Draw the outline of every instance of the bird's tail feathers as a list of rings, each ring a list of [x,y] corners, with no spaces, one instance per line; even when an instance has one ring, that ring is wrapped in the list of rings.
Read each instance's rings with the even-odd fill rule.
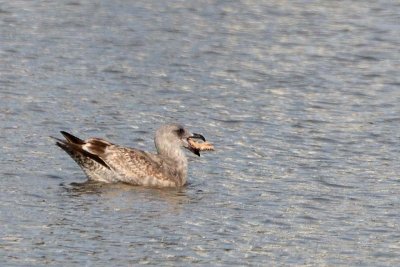
[[[71,143],[81,145],[85,144],[85,141],[69,133],[64,131],[60,131],[61,133],[69,143]]]
[[[82,155],[82,156],[90,158],[100,164],[109,169],[111,168],[97,155],[90,152],[92,151],[88,151],[84,149],[85,141],[64,131],[61,131],[61,134],[67,139],[65,140],[64,140],[51,136],[50,137],[56,140],[56,145],[58,146],[66,152],[73,158],[75,159],[77,155]]]

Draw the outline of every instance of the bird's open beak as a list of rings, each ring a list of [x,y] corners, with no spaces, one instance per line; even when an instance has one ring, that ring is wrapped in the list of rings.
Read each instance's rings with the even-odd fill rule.
[[[194,133],[186,139],[189,139],[187,140],[192,139],[200,139],[205,142],[206,140],[204,136],[200,134]],[[192,152],[198,156],[200,156],[200,151],[199,149],[194,147],[190,145],[190,142],[187,143],[189,144],[187,148]]]

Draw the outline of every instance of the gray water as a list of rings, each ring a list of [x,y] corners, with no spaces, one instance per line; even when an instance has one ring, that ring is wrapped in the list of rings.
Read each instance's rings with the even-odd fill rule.
[[[254,266],[299,265],[322,266],[400,266],[400,74],[400,5],[398,1],[69,1],[1,1],[0,6],[0,255],[2,266],[126,266],[130,265],[205,266],[249,265]],[[49,136],[59,136],[59,130],[67,130],[83,138],[94,136],[106,138],[115,143],[154,151],[153,133],[160,124],[176,121],[185,124],[191,131],[201,133],[217,147],[215,152],[205,153],[199,158],[189,155],[189,185],[180,189],[154,189],[120,185],[85,184],[85,176],[68,155],[55,146]]]

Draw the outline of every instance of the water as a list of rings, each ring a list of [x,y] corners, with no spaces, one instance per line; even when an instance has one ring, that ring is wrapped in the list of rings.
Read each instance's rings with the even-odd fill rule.
[[[123,266],[140,264],[179,266],[202,265],[224,266],[233,265],[391,266],[400,265],[400,216],[398,210],[400,198],[400,75],[400,4],[395,1],[147,1],[5,1],[0,4],[0,143],[0,258],[4,266]],[[80,184],[87,179],[72,160],[54,145],[49,135],[59,135],[58,130],[67,130],[82,137],[99,136],[120,144],[153,150],[153,131],[165,121],[179,121],[193,131],[202,133],[216,145],[216,151],[198,158],[190,156],[189,184],[186,188],[162,190],[119,185]]]

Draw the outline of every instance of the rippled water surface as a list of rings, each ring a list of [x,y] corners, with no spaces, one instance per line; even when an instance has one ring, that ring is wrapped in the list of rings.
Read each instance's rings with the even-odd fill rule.
[[[0,1],[0,203],[0,258],[4,266],[122,266],[144,264],[178,266],[279,265],[348,266],[400,266],[400,74],[400,5],[398,1],[69,1]],[[183,122],[191,131],[203,133],[216,147],[216,151],[198,158],[190,155],[189,185],[183,188],[162,190],[129,186],[85,183],[86,177],[69,157],[54,145],[49,136],[66,129],[82,137],[99,136],[120,144],[153,150],[153,131],[165,121]]]

